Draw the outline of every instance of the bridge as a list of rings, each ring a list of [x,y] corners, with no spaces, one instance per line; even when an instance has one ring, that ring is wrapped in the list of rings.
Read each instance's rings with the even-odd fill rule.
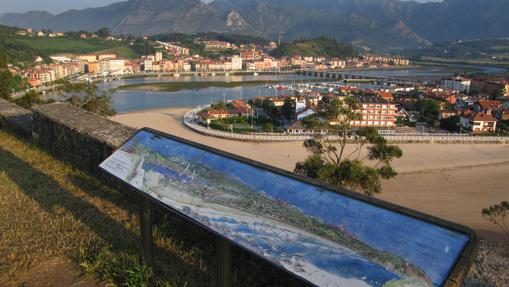
[[[346,81],[351,80],[372,80],[376,82],[388,82],[401,85],[409,85],[422,84],[423,82],[422,80],[418,80],[405,78],[401,77],[392,77],[376,76],[370,75],[356,74],[355,71],[327,71],[305,70],[300,70],[296,73],[300,74],[318,77],[330,78],[334,79],[334,78]]]

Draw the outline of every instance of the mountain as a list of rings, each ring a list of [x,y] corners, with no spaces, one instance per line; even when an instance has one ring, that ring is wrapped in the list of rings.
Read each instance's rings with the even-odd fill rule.
[[[108,27],[116,34],[149,35],[172,32],[192,33],[199,32],[231,32],[257,34],[257,32],[248,25],[239,14],[234,11],[220,11],[198,0],[131,0],[124,2],[118,2],[105,7],[83,9],[85,10],[71,10],[55,16],[47,13],[37,12],[30,12],[23,14],[6,14],[0,17],[0,22],[8,25],[38,29],[49,29],[57,31],[85,30],[94,31],[102,27]]]
[[[396,17],[397,13],[392,7],[400,5],[399,1],[393,0],[266,0],[217,0],[209,4],[219,10],[226,11],[233,9],[241,14],[247,22],[266,35],[274,37],[279,32],[284,31],[287,41],[302,38],[311,38],[319,36],[330,36],[362,46],[362,45],[391,47],[404,46],[429,45],[430,43],[412,31]]]
[[[402,20],[416,33],[433,42],[461,40],[490,37],[500,37],[509,36],[509,1],[505,0],[446,0],[442,3],[429,3],[417,5],[414,9],[409,9],[402,12]]]
[[[386,0],[216,0],[208,4],[198,0],[129,0],[104,7],[79,10],[72,10],[56,15],[38,11],[21,14],[7,14],[0,16],[0,22],[9,25],[39,29],[49,28],[53,30],[86,30],[93,31],[103,26],[110,27],[115,34],[151,35],[173,32],[193,33],[202,32],[214,32],[246,34],[277,39],[279,32],[285,32],[284,40],[288,41],[303,38],[315,38],[319,36],[327,36],[351,43],[358,47],[382,50],[408,48],[425,47],[434,42],[473,39],[472,38],[509,36],[509,0],[445,0],[439,3],[420,3],[412,1]]]

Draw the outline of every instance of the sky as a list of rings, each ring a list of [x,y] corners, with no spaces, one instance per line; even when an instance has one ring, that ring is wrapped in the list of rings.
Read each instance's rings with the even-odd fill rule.
[[[50,0],[0,0],[0,14],[11,12],[25,12],[34,10],[38,10],[47,11],[54,14],[63,12],[70,9],[81,9],[91,7],[96,7],[105,6],[112,3],[123,1],[121,0]],[[419,2],[442,1],[440,0],[416,0]],[[209,2],[212,0],[206,0],[203,2]]]

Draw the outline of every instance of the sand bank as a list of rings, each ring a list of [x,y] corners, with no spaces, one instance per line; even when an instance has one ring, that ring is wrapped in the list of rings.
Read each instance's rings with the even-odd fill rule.
[[[384,182],[384,192],[379,198],[471,227],[488,240],[501,242],[503,238],[497,228],[480,215],[482,208],[509,199],[509,145],[473,144],[401,144],[405,156],[393,164],[400,174],[396,179]],[[294,142],[284,143],[246,143],[210,137],[195,133],[184,126],[181,121],[183,114],[189,109],[183,108],[153,110],[117,115],[111,119],[135,128],[150,127],[180,137],[288,170],[292,170],[296,162],[304,160],[307,154],[301,143]]]

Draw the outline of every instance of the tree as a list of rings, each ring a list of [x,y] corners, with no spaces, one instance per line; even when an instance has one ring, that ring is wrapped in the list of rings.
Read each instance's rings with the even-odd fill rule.
[[[13,78],[12,75],[9,70],[0,68],[0,98],[6,99],[10,99],[12,91],[11,87]]]
[[[319,118],[314,115],[310,115],[312,116],[305,117],[302,121],[306,128],[311,129],[316,128],[322,125],[322,123]]]
[[[77,107],[100,115],[107,116],[111,116],[116,114],[116,111],[112,107],[111,97],[106,91],[99,95],[98,89],[96,85],[91,83],[78,83],[76,84],[69,84],[65,85],[64,90],[65,92],[74,94],[69,98],[68,102]]]
[[[452,117],[440,120],[440,126],[441,128],[450,132],[457,132],[459,128],[460,122],[460,117],[458,116],[452,116]]]
[[[20,106],[29,109],[35,104],[42,104],[43,102],[40,96],[40,94],[33,90],[32,90],[28,92],[24,95],[24,96],[16,100],[15,103]]]
[[[211,105],[211,109],[216,110],[226,110],[226,104],[222,101],[218,102],[217,104],[213,104]]]
[[[5,55],[4,54],[0,54],[0,69],[7,68],[7,59]]]
[[[384,137],[378,134],[377,130],[373,128],[353,128],[350,123],[361,116],[355,112],[356,105],[354,98],[346,98],[344,101],[333,99],[323,103],[320,112],[321,116],[335,122],[333,126],[329,124],[329,135],[338,136],[338,142],[332,142],[329,136],[322,137],[318,136],[305,142],[304,146],[311,155],[303,162],[297,163],[295,169],[296,173],[320,180],[326,183],[351,189],[371,196],[382,191],[381,180],[395,177],[397,173],[390,164],[393,159],[402,157],[402,150],[397,145],[389,145]],[[353,145],[353,150],[346,154],[346,148],[349,143]],[[363,149],[367,149],[367,155],[361,159]]]
[[[435,117],[440,109],[440,104],[438,101],[429,99],[422,99],[417,101],[417,106],[418,110],[421,114],[421,116],[430,117]]]
[[[503,95],[503,89],[495,89],[492,94],[491,97],[492,100],[496,100],[502,97]]]
[[[277,108],[273,102],[269,99],[267,98],[263,100],[262,106],[264,111],[269,117],[273,122],[279,116],[279,112]]]
[[[98,37],[102,38],[106,38],[110,36],[111,36],[111,30],[107,27],[103,27],[101,28],[94,33],[97,34]]]
[[[291,120],[294,114],[295,108],[295,102],[289,97],[285,99],[284,104],[282,107],[281,112],[284,117],[289,120]]]
[[[482,210],[482,216],[490,221],[499,227],[505,237],[509,240],[509,224],[506,220],[509,215],[509,202],[503,201],[501,203]]]

